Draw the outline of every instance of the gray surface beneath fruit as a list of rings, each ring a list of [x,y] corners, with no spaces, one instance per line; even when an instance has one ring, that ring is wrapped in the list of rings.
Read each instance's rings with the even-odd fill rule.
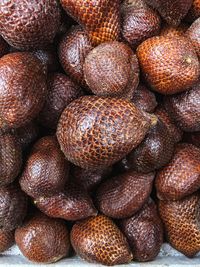
[[[90,264],[76,257],[65,259],[62,260],[57,263],[52,264],[48,265],[44,264],[34,264],[30,262],[22,256],[19,250],[16,246],[13,246],[12,248],[2,255],[0,257],[0,266],[21,266],[25,267],[36,266],[46,267],[44,266],[51,267],[55,266],[76,267],[87,267],[85,266],[91,267],[95,266],[96,267],[101,266],[103,265],[95,264]],[[193,259],[189,259],[182,254],[173,249],[172,247],[167,244],[164,244],[158,257],[153,262],[143,263],[134,263],[123,265],[117,265],[122,267],[125,266],[135,267],[142,266],[150,266],[154,267],[159,266],[176,266],[176,267],[185,265],[186,266],[192,266],[192,267],[196,266],[200,267],[200,253],[194,258]]]

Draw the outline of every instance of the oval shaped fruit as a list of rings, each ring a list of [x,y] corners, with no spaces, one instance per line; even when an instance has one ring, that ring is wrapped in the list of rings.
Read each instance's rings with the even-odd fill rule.
[[[102,215],[98,215],[98,216],[83,220],[73,225],[71,233],[70,232],[71,243],[74,249],[79,256],[89,262],[94,262],[99,263],[110,266],[117,264],[127,263],[132,260],[132,255],[129,246],[125,237],[121,232],[118,227],[114,224],[112,220],[107,217]]]
[[[80,0],[60,0],[61,4],[65,11],[71,16],[80,24],[82,25],[87,32],[90,40],[93,45],[97,45],[104,42],[116,40],[119,38],[120,28],[120,16],[119,11],[120,1],[118,0],[109,1],[105,0],[90,1]]]
[[[122,35],[125,39],[131,46],[134,49],[142,42],[148,38],[149,38],[158,34],[160,30],[161,24],[161,20],[157,12],[152,9],[145,4],[144,0],[126,0],[124,1],[123,1],[121,6],[122,22]]]
[[[130,218],[121,220],[120,223],[120,228],[126,237],[131,248],[133,254],[133,258],[140,262],[144,262],[154,260],[160,251],[163,240],[163,228],[161,220],[159,217],[155,203],[150,199],[149,200],[143,207],[143,208]]]
[[[126,100],[115,98],[91,96],[83,96],[69,104],[67,108],[63,112],[59,121],[57,132],[57,137],[61,147],[67,159],[74,164],[86,169],[102,169],[110,166],[122,158],[141,142],[150,126],[150,120],[142,114],[132,103]]]
[[[131,49],[126,44],[114,41],[101,44],[92,50],[87,56],[85,60],[84,67],[84,76],[87,84],[93,93],[100,96],[117,96],[131,98],[134,92],[138,85],[139,81],[139,69],[138,62],[137,58]]]
[[[1,36],[0,37],[0,58],[9,52],[9,46]]]
[[[174,141],[170,135],[166,126],[159,119],[156,124],[150,129],[142,143],[137,146],[128,156],[129,167],[130,166],[135,170],[139,172],[146,173],[159,169],[166,165],[169,162],[173,155],[174,149]]]
[[[22,150],[20,145],[18,142],[18,140],[15,135],[7,133],[3,134],[1,132],[0,137],[0,186],[7,185],[13,182],[21,170],[22,164]]]
[[[200,131],[200,82],[199,82],[188,91],[177,95],[171,96],[166,97],[164,101],[164,105],[166,109],[172,118],[181,129],[188,132],[199,131]]]
[[[79,84],[84,87],[87,87],[84,77],[83,69],[83,65],[86,57],[88,53],[92,50],[92,46],[85,31],[79,26],[73,26],[63,37],[59,45],[58,50],[59,59],[62,66],[64,70],[70,77],[75,82]]]
[[[191,144],[177,144],[174,155],[172,159],[163,169],[158,172],[156,179],[156,185],[158,197],[161,199],[177,200],[191,194],[196,191],[200,188],[200,149]]]
[[[48,1],[42,0],[39,2],[36,0],[29,1],[23,0],[18,1],[16,0],[9,0],[3,2],[0,7],[1,18],[0,23],[0,32],[3,37],[10,45],[22,50],[26,50],[35,48],[39,48],[43,47],[52,42],[59,28],[60,22],[60,8],[58,2],[55,0]]]
[[[10,248],[14,243],[14,231],[8,231],[0,229],[0,253],[2,253]]]
[[[131,216],[135,213],[142,207],[149,197],[152,190],[153,182],[155,174],[153,173],[144,174],[138,173],[134,171],[130,171],[125,173],[111,178],[101,184],[97,191],[96,196],[96,200],[97,206],[100,212],[101,212],[107,216],[119,219],[120,218],[126,218]]]
[[[197,82],[199,77],[200,71],[200,64],[197,56],[192,46],[185,37],[176,37],[172,38],[167,36],[156,36],[148,39],[141,44],[137,49],[137,54],[142,71],[145,78],[152,88],[154,90],[162,94],[173,94],[188,90],[192,86]]]
[[[185,198],[181,200],[175,201],[159,201],[159,211],[160,215],[165,227],[165,229],[169,243],[177,250],[189,257],[194,257],[200,250],[200,238],[199,217],[199,213],[200,197],[199,192]]]
[[[70,78],[65,75],[61,73],[53,73],[48,76],[47,83],[47,96],[45,102],[45,103],[40,113],[38,118],[40,123],[44,126],[49,128],[56,129],[60,116],[67,105],[74,100],[84,94],[80,87],[73,82]]]
[[[200,16],[198,19],[193,22],[193,23],[186,32],[186,36],[190,39],[200,59]]]
[[[182,19],[185,17],[189,10],[192,4],[192,1],[194,0],[175,0],[177,1],[171,0],[145,0],[146,2],[147,3],[158,11],[164,20],[169,24],[175,26],[179,25]]]
[[[34,119],[41,109],[45,99],[46,93],[46,81],[44,73],[41,71],[42,65],[38,59],[30,53],[24,52],[17,52],[15,53],[11,53],[4,56],[0,59],[0,85],[1,83],[0,92],[0,129],[17,128],[22,126]]]
[[[148,90],[146,86],[142,84],[139,84],[139,85],[134,93],[132,98],[131,101],[140,109],[146,112],[152,113],[156,107],[157,105],[157,103],[156,98],[154,93],[149,90]]]
[[[27,196],[22,192],[17,184],[10,184],[10,185],[3,187],[0,188],[0,225],[1,229],[6,230],[12,230],[21,225],[26,215],[27,209]]]
[[[58,193],[50,197],[43,197],[36,199],[35,198],[34,204],[43,212],[50,217],[59,218],[61,218],[67,220],[74,221],[84,219],[88,217],[97,215],[97,211],[94,206],[92,200],[89,196],[85,190],[84,190],[79,186],[71,182],[65,186],[65,189]]]
[[[15,234],[15,239],[16,243],[23,255],[31,261],[39,263],[52,263],[57,261],[64,257],[68,256],[69,252],[70,245],[69,234],[66,226],[64,221],[59,219],[53,219],[39,213],[39,214],[35,215],[30,219],[23,224],[20,228],[16,229]]]
[[[58,142],[54,136],[47,136],[42,138],[34,144],[33,148],[27,160],[25,168],[19,181],[22,189],[26,193],[33,198],[46,196],[50,196],[57,193],[62,190],[68,178],[69,169],[69,165],[60,149]]]

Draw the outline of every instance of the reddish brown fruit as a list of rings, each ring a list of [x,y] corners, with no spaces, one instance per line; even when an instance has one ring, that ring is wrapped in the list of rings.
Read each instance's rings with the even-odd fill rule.
[[[177,1],[171,0],[145,0],[149,5],[156,9],[167,23],[171,25],[176,26],[180,24],[181,20],[185,17],[189,10],[192,4],[192,0],[175,0]]]
[[[132,255],[128,244],[125,237],[114,223],[109,218],[102,215],[96,216],[76,223],[73,227],[70,236],[72,245],[77,254],[82,258],[90,262],[95,262],[110,266],[117,264],[127,263],[132,260]]]
[[[76,27],[72,27],[70,31],[65,34],[61,41],[59,45],[59,51],[58,49],[59,59],[61,64],[66,73],[69,74],[73,81],[79,84],[84,87],[87,87],[84,77],[83,70],[83,66],[85,59],[87,55],[92,49],[90,42],[86,33],[80,26],[74,26]]]
[[[57,261],[64,257],[68,256],[70,247],[69,234],[66,226],[63,220],[56,219],[52,219],[42,214],[38,214],[29,220],[22,226],[15,231],[15,239],[18,246],[23,255],[31,261],[41,263],[52,263]]]
[[[158,172],[156,180],[156,185],[158,197],[161,199],[178,200],[186,196],[191,194],[196,191],[200,188],[200,149],[196,147],[191,144],[178,144],[175,150],[174,156],[168,165],[166,165],[163,169]]]
[[[157,212],[157,208],[154,202],[150,199],[143,207],[140,211],[130,218],[126,219],[120,221],[120,228],[127,238],[129,244],[131,248],[133,254],[133,258],[140,262],[144,262],[154,260],[160,251],[161,246],[163,242],[163,228],[162,223],[159,217]]]
[[[152,9],[145,4],[143,0],[125,0],[122,4],[121,8],[122,18],[122,34],[126,41],[130,44],[133,49],[137,48],[138,45],[148,38],[149,38],[158,34],[160,30],[161,24],[161,20],[157,12]]]
[[[66,185],[65,189],[51,197],[42,197],[35,200],[34,202],[39,209],[43,212],[50,217],[59,218],[61,218],[67,220],[74,221],[84,219],[91,216],[95,216],[97,213],[97,211],[94,206],[92,202],[92,200],[86,192],[85,190],[84,190],[79,186],[72,183]]]
[[[196,51],[198,56],[200,57],[200,17],[196,20],[195,20],[188,30],[187,29],[186,35],[191,41]]]
[[[161,218],[163,221],[168,239],[169,243],[177,250],[189,257],[195,256],[200,250],[200,237],[199,218],[199,214],[200,198],[199,193],[197,193],[178,201],[160,201],[159,206],[159,210]]]
[[[170,135],[166,126],[162,121],[158,120],[156,124],[152,126],[145,138],[139,146],[132,151],[128,156],[128,160],[129,164],[133,169],[139,172],[146,173],[159,169],[166,165],[169,162],[173,155],[174,149],[174,141]]]
[[[19,145],[18,140],[15,135],[11,134],[0,134],[0,186],[7,185],[13,182],[21,170],[22,164],[22,152],[20,144]]]
[[[42,110],[41,111],[39,115],[39,122],[44,126],[48,128],[56,129],[60,116],[67,105],[74,100],[84,94],[80,87],[70,80],[70,78],[65,75],[61,73],[53,73],[48,76],[47,85],[47,91],[48,91],[46,100]]]
[[[200,17],[200,0],[193,0],[192,6],[191,7],[186,17],[186,20],[190,22],[192,22],[196,19]]]
[[[20,179],[20,183],[22,190],[32,197],[37,198],[37,197],[50,196],[57,193],[62,190],[68,178],[69,167],[69,163],[65,159],[64,155],[60,150],[59,145],[55,137],[51,136],[47,136],[40,139],[34,146],[29,156],[23,173]]]
[[[131,100],[138,108],[146,112],[152,113],[154,110],[156,108],[157,104],[156,98],[154,93],[147,89],[147,87],[142,84],[140,84],[137,88],[133,95],[132,99]]]
[[[1,4],[0,9],[1,16],[0,25],[0,32],[3,37],[10,45],[15,47],[19,49],[26,50],[35,48],[39,48],[43,47],[52,42],[58,30],[60,23],[60,8],[58,3],[56,0],[48,1],[42,0],[39,2],[36,0],[29,1],[23,0],[18,1],[5,1]]]
[[[164,123],[168,130],[174,142],[176,143],[180,141],[181,141],[183,134],[182,130],[175,124],[164,107],[165,106],[161,103],[156,109],[154,114]]]
[[[105,0],[96,0],[91,2],[90,0],[60,0],[61,4],[65,11],[71,16],[80,24],[85,28],[90,39],[92,44],[96,46],[97,45],[104,42],[116,40],[119,38],[120,28],[120,16],[119,11],[120,1],[118,0],[109,1]]]
[[[0,37],[0,58],[9,52],[9,46],[1,36]]]
[[[186,38],[182,37],[177,37],[171,38],[167,36],[159,36],[150,38],[142,43],[137,49],[137,54],[142,71],[145,78],[152,88],[154,90],[162,94],[173,94],[185,91],[188,89],[198,81],[200,70],[200,64],[197,56],[193,48]]]
[[[94,94],[101,96],[118,96],[127,98],[131,98],[134,92],[138,85],[139,81],[139,70],[138,61],[136,56],[130,48],[126,44],[114,41],[101,44],[92,50],[87,56],[85,60],[84,67],[84,73],[85,79],[87,84]]]
[[[38,114],[41,109],[45,99],[46,93],[46,82],[44,73],[41,71],[42,65],[38,59],[30,53],[22,52],[18,52],[14,53],[11,53],[4,56],[0,59],[0,75],[1,79],[0,81],[1,85],[0,90],[0,129],[13,128],[17,128],[22,126],[31,121]]]
[[[173,26],[172,26],[165,24],[162,28],[160,35],[163,36],[167,36],[172,38],[175,37],[179,37],[184,36],[185,33],[189,26],[185,24],[181,24],[178,26],[177,27]]]
[[[200,132],[193,132],[191,133],[185,133],[183,139],[185,142],[190,143],[200,148]]]
[[[4,230],[12,230],[19,226],[25,218],[27,210],[27,198],[25,194],[20,190],[19,186],[15,184],[13,184],[0,188],[0,228]]]
[[[14,243],[14,231],[7,231],[0,229],[0,253],[2,253],[10,248]]]
[[[144,174],[138,173],[134,171],[130,171],[123,174],[109,179],[100,185],[97,191],[96,197],[96,201],[98,208],[101,212],[107,216],[119,219],[120,218],[126,218],[131,216],[135,213],[142,207],[149,197],[152,190],[152,187],[155,174],[154,173]]]
[[[121,159],[142,141],[150,126],[151,121],[130,102],[126,100],[115,98],[91,96],[84,96],[69,104],[62,114],[57,129],[57,135],[61,148],[68,160],[74,164],[86,169],[102,169],[112,165]]]
[[[166,109],[172,118],[175,122],[182,130],[190,132],[196,131],[200,131],[200,82],[197,82],[199,83],[194,86],[188,91],[181,94],[166,97],[164,103]]]

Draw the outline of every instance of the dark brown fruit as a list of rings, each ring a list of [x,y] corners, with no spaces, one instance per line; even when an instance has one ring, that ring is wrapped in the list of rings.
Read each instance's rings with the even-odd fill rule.
[[[67,105],[74,100],[80,96],[84,94],[80,87],[73,82],[72,82],[70,78],[65,75],[61,73],[53,73],[48,76],[47,83],[47,91],[48,91],[45,103],[39,115],[39,122],[44,126],[49,128],[56,129],[60,116]]]
[[[29,156],[23,173],[20,179],[20,183],[22,190],[30,196],[34,198],[46,196],[50,196],[57,193],[62,190],[68,178],[69,167],[69,163],[65,159],[64,155],[60,150],[59,145],[55,137],[51,136],[47,136],[42,138],[36,142]]]
[[[112,170],[112,167],[108,167],[110,168],[96,170],[84,169],[74,165],[70,167],[70,172],[73,178],[72,178],[74,182],[80,186],[80,187],[85,189],[85,190],[90,192],[91,191],[95,189],[100,183],[103,180],[108,177]]]
[[[2,253],[10,248],[14,243],[14,231],[8,231],[0,229],[0,253]]]
[[[25,194],[20,190],[19,186],[15,184],[13,184],[0,188],[0,228],[4,230],[12,230],[19,226],[23,221],[26,215],[27,209],[27,198]]]
[[[200,17],[196,20],[195,20],[188,30],[187,29],[186,35],[191,41],[193,45],[194,46],[198,56],[199,56],[200,59]]]
[[[22,164],[22,152],[20,144],[19,145],[18,140],[15,135],[11,134],[0,134],[0,186],[7,185],[13,182],[21,170]]]
[[[0,90],[0,129],[15,128],[21,127],[32,120],[38,114],[41,109],[45,99],[46,93],[46,82],[44,73],[41,71],[42,65],[38,59],[30,53],[22,52],[18,52],[14,53],[11,53],[4,56],[0,59],[0,75],[1,79],[0,81],[1,85]]]
[[[172,118],[175,122],[182,130],[190,132],[196,131],[200,131],[200,82],[199,82],[188,91],[177,95],[171,96],[166,97],[165,100],[164,104],[166,109]]]
[[[162,94],[173,94],[184,91],[188,89],[198,81],[200,70],[200,64],[197,56],[193,48],[186,38],[182,37],[176,37],[172,38],[167,36],[159,36],[150,38],[142,43],[137,49],[137,54],[142,71],[145,78],[152,88],[154,90]]]
[[[144,0],[125,0],[122,4],[121,8],[122,18],[122,34],[126,41],[130,44],[133,49],[137,48],[138,45],[145,40],[153,36],[158,35],[161,25],[161,20],[157,12],[152,9],[145,4]]]
[[[86,87],[87,86],[84,78],[83,70],[83,66],[85,59],[87,55],[92,49],[90,42],[86,33],[80,26],[76,26],[71,28],[71,30],[64,35],[59,45],[59,51],[58,49],[59,59],[61,64],[66,73],[71,77],[73,81],[79,84],[84,87]]]
[[[81,24],[87,32],[92,44],[96,46],[97,45],[104,42],[116,40],[119,38],[120,28],[120,16],[119,12],[120,0],[107,1],[109,0],[96,0],[91,2],[90,0],[60,0],[61,4],[65,11],[71,16],[80,24]]]
[[[29,220],[22,226],[15,231],[15,239],[18,246],[23,255],[31,261],[41,263],[52,263],[57,261],[64,257],[68,256],[69,252],[70,245],[69,234],[66,226],[63,220],[49,218],[42,214],[37,214]]]
[[[97,211],[94,206],[92,202],[92,200],[84,189],[79,186],[74,184],[75,183],[71,183],[66,185],[64,190],[63,190],[57,194],[51,197],[42,197],[35,200],[34,202],[39,209],[43,212],[50,217],[59,218],[61,218],[67,220],[74,221],[84,219],[91,216],[95,216],[97,213]]]
[[[101,96],[117,96],[129,98],[133,97],[133,93],[137,87],[139,82],[139,70],[138,61],[136,56],[131,49],[126,44],[115,41],[101,44],[92,50],[87,56],[85,60],[84,67],[84,73],[85,79],[87,84],[94,94]]]
[[[186,17],[186,20],[190,21],[188,22],[192,22],[196,19],[200,17],[200,0],[193,0],[192,6],[191,7]]]
[[[154,260],[160,251],[161,246],[163,242],[163,228],[162,223],[158,215],[156,206],[154,202],[150,199],[143,207],[140,211],[130,218],[126,219],[120,221],[120,228],[127,238],[129,244],[131,248],[133,254],[133,258],[141,262],[149,261]]]
[[[171,25],[176,26],[180,24],[181,20],[185,17],[189,10],[192,4],[192,0],[175,0],[177,1],[171,0],[145,0],[149,5],[156,9],[167,23]]]
[[[138,108],[146,112],[152,113],[154,110],[156,108],[157,104],[156,98],[154,93],[147,89],[147,87],[142,84],[140,84],[137,88],[133,95],[132,99],[131,100]]]
[[[199,225],[200,211],[199,207],[200,205],[200,197],[199,193],[197,193],[178,201],[160,201],[159,206],[159,210],[161,218],[163,221],[168,239],[169,243],[177,250],[189,257],[195,256],[200,250],[200,229]]]
[[[151,121],[130,102],[126,100],[115,98],[91,96],[83,96],[69,104],[62,114],[57,129],[57,136],[62,150],[69,161],[78,166],[87,169],[102,169],[112,165],[121,159],[142,141],[146,134],[150,126]]]
[[[9,46],[1,36],[0,37],[0,58],[9,52]]]
[[[129,165],[135,170],[139,172],[146,173],[159,169],[166,165],[169,162],[173,155],[174,149],[174,141],[171,136],[166,126],[162,121],[158,120],[156,124],[152,126],[147,135],[140,145],[131,152],[128,156]]]
[[[138,173],[134,171],[130,171],[123,174],[109,179],[100,185],[97,191],[96,196],[96,201],[98,208],[101,212],[107,216],[119,219],[120,218],[126,218],[131,216],[135,213],[142,207],[149,197],[152,190],[152,187],[155,174],[154,173],[144,174]]]
[[[181,141],[183,134],[182,130],[174,123],[172,119],[169,115],[167,111],[165,109],[163,104],[161,103],[156,109],[154,114],[164,123],[168,130],[174,142],[176,143],[180,141]]]
[[[185,142],[190,143],[200,148],[200,132],[192,132],[190,133],[185,133],[183,139]]]
[[[175,150],[174,156],[170,162],[163,169],[158,172],[156,180],[156,185],[158,197],[161,199],[178,200],[186,196],[191,194],[196,191],[200,188],[200,149],[191,144],[178,144]]]
[[[165,24],[162,29],[160,35],[165,36],[171,37],[171,38],[175,37],[179,37],[183,36],[188,28],[188,25],[184,24],[180,24],[179,26],[175,27],[176,26],[171,26],[167,24]]]
[[[71,243],[74,249],[79,256],[89,262],[94,262],[99,263],[110,266],[117,264],[128,263],[132,260],[132,255],[129,246],[125,237],[114,223],[109,218],[102,215],[96,216],[76,223],[73,227],[70,235],[71,239]]]
[[[15,47],[19,49],[26,50],[35,48],[39,48],[43,47],[52,42],[58,30],[60,23],[60,8],[58,2],[55,0],[48,1],[42,0],[38,2],[38,0],[27,1],[25,0],[21,0],[19,1],[16,0],[12,1],[4,1],[0,6],[1,19],[0,22],[0,32],[3,37],[10,45]]]

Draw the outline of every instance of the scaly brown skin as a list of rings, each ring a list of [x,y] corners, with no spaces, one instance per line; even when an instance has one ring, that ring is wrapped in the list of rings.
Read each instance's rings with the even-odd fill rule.
[[[84,94],[81,88],[73,82],[70,78],[65,75],[61,73],[51,73],[53,74],[49,74],[47,81],[47,91],[48,91],[45,103],[41,111],[38,116],[38,117],[40,124],[48,128],[55,129],[56,129],[60,116],[67,105],[74,100]]]
[[[44,74],[42,70],[42,65],[40,61],[34,56],[30,53],[24,52],[18,52],[14,53],[11,53],[4,56],[0,59],[0,78],[1,76],[0,85],[0,129],[18,128],[28,123],[34,119],[41,109],[44,103],[46,94],[46,79]]]
[[[9,52],[9,46],[1,36],[0,37],[0,58]]]
[[[105,265],[110,266],[118,264],[129,263],[132,259],[132,254],[130,250],[129,246],[125,237],[119,229],[113,222],[112,220],[107,217],[102,215],[97,216],[78,222],[74,225],[70,234],[71,242],[74,249],[79,256],[89,262],[93,262],[100,263]]]
[[[200,250],[200,233],[199,220],[200,216],[199,212],[200,202],[200,197],[199,192],[196,193],[181,200],[175,201],[159,201],[159,211],[160,215],[165,227],[165,229],[169,243],[177,250],[184,254],[188,257],[194,257]]]
[[[90,0],[60,0],[61,4],[65,11],[71,16],[80,24],[81,24],[86,31],[93,46],[97,46],[101,43],[116,40],[119,38],[120,28],[120,12],[119,14],[120,1],[118,0],[108,1],[110,0],[95,0],[91,2]]]
[[[59,121],[57,131],[57,137],[62,150],[68,160],[78,166],[87,169],[102,169],[112,165],[121,159],[140,143],[145,136],[150,126],[151,121],[129,101],[117,98],[90,96],[83,96],[69,104],[67,108],[63,112]]]
[[[190,22],[194,22],[193,21],[200,17],[200,0],[193,0],[192,5],[185,19]]]
[[[179,24],[181,25],[174,27],[176,26],[171,26],[167,24],[165,24],[162,28],[160,35],[162,36],[175,37],[180,37],[184,35],[189,26],[185,24]]]
[[[152,37],[153,36],[158,35],[159,32],[161,27],[161,20],[157,12],[151,8],[147,6],[143,0],[126,0],[122,3],[121,7],[122,21],[122,35],[125,39],[130,45],[133,49],[136,49],[138,45],[148,38]]]
[[[52,43],[55,36],[59,28],[60,22],[60,8],[58,3],[56,0],[48,1],[42,0],[39,2],[36,0],[28,1],[24,0],[16,1],[9,0],[3,2],[0,7],[1,18],[0,25],[0,33],[7,42],[12,46],[17,48],[21,50],[27,50],[40,48],[44,47],[50,43]]]
[[[183,18],[185,17],[189,10],[192,4],[192,0],[175,0],[177,1],[171,0],[145,0],[146,3],[157,10],[165,21],[169,24],[174,26],[178,26]]]
[[[60,62],[65,72],[69,75],[72,80],[78,84],[79,84],[85,88],[87,86],[84,78],[83,67],[84,62],[87,55],[92,49],[92,46],[85,31],[79,26],[72,26],[72,27],[63,37],[58,47],[58,53]]]
[[[129,46],[120,42],[114,41],[101,44],[92,50],[87,56],[85,60],[84,67],[84,76],[87,84],[91,90],[95,95],[102,96],[108,96],[128,98],[128,99],[132,98],[133,94],[137,87],[139,82],[139,67],[137,58]]]
[[[196,19],[187,31],[186,30],[186,35],[191,41],[193,45],[194,46],[199,58],[200,58],[200,16],[197,20]]]
[[[109,179],[101,184],[97,191],[96,196],[96,201],[99,211],[107,216],[118,219],[122,218],[126,218],[131,216],[135,213],[142,207],[149,197],[152,190],[153,182],[155,174],[153,173],[144,174],[138,173],[134,171],[128,171],[121,175],[116,176]]]
[[[159,171],[156,178],[156,182],[157,194],[160,199],[174,200],[178,200],[183,198],[191,194],[196,191],[200,188],[200,149],[191,144],[182,143],[177,145],[175,151],[174,155],[172,159],[163,169]]]
[[[16,243],[23,255],[31,261],[39,263],[52,263],[57,261],[64,257],[68,256],[69,252],[70,245],[69,234],[66,226],[64,221],[59,219],[55,219],[49,218],[42,214],[38,213],[31,218],[15,231],[15,239]]]
[[[87,218],[91,216],[97,215],[97,211],[94,206],[92,200],[86,191],[79,186],[71,182],[65,186],[65,189],[51,197],[42,197],[34,200],[34,204],[43,212],[50,217],[61,218],[70,221],[75,221]]]
[[[0,229],[0,253],[2,253],[7,250],[13,245],[15,240],[14,235],[14,230],[12,231],[8,231]]]
[[[166,97],[164,101],[164,105],[167,111],[175,122],[177,126],[181,128],[184,131],[189,132],[200,131],[200,82],[199,82],[188,91],[177,95],[171,96]]]
[[[160,251],[161,246],[163,242],[163,226],[161,220],[158,215],[157,208],[153,200],[149,199],[147,203],[137,213],[131,217],[127,219],[120,220],[119,224],[122,231],[127,238],[129,244],[131,248],[133,254],[133,258],[141,262],[151,261],[154,260]]]
[[[1,132],[0,137],[0,186],[8,185],[8,184],[12,183],[20,172],[22,167],[22,149],[18,139],[16,135],[7,133],[3,134]]]
[[[68,178],[69,168],[69,163],[65,159],[64,155],[60,150],[59,144],[54,136],[47,136],[42,138],[34,144],[33,148],[29,155],[26,163],[25,168],[19,181],[21,188],[25,192],[30,196],[34,198],[46,196],[51,196],[57,193],[62,190]]]
[[[183,37],[177,37],[171,38],[167,36],[156,36],[148,39],[141,44],[137,49],[137,54],[139,61],[141,69],[145,78],[149,84],[153,88],[151,89],[163,94],[173,94],[188,90],[192,86],[198,81],[200,70],[200,64],[197,56],[194,49],[187,39]]]
[[[27,209],[27,197],[17,184],[13,184],[0,188],[0,228],[4,230],[12,230],[21,225],[26,215]]]
[[[139,146],[132,151],[127,157],[130,166],[135,170],[139,172],[146,173],[159,169],[166,165],[169,162],[173,155],[174,149],[174,141],[170,135],[169,131],[165,125],[162,121],[158,120],[156,124],[150,129],[145,138]]]

